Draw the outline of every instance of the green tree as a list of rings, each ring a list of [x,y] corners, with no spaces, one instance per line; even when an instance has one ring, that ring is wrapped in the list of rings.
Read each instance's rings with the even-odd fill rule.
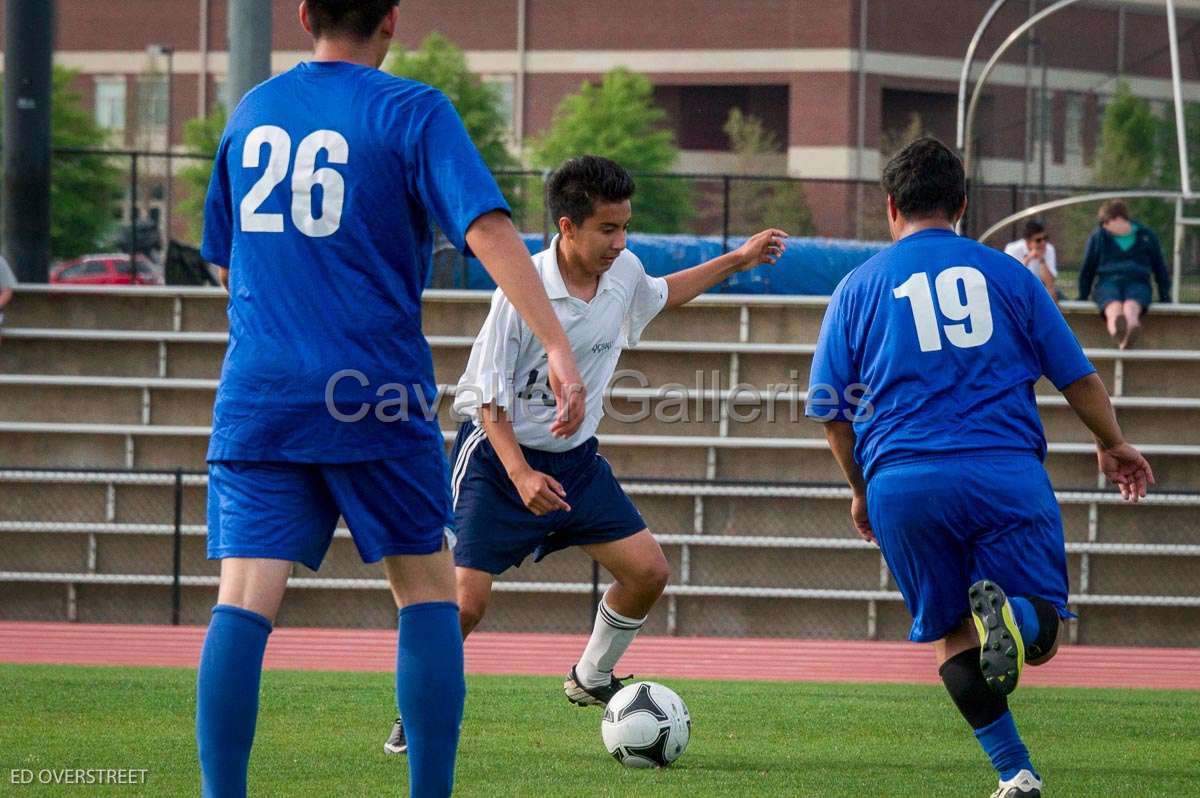
[[[797,180],[775,179],[759,179],[733,180],[730,187],[731,229],[737,233],[751,234],[770,226],[782,228],[794,236],[813,235],[815,228],[802,183]],[[771,160],[768,156],[779,154],[783,149],[776,135],[765,127],[758,117],[745,114],[735,106],[730,112],[723,129],[729,140],[731,148],[736,157],[736,173],[748,175],[760,175],[771,169]]]
[[[179,171],[179,180],[184,188],[183,196],[177,204],[177,210],[187,221],[189,235],[192,241],[199,242],[202,236],[204,203],[213,167],[212,159],[216,152],[227,121],[227,111],[223,105],[217,104],[208,116],[193,119],[185,124],[184,139],[188,151],[198,157],[188,159],[187,165]]]
[[[1093,183],[1098,189],[1178,189],[1180,182],[1174,108],[1170,105],[1165,116],[1158,116],[1148,100],[1134,95],[1128,84],[1121,82],[1105,110],[1097,149]],[[1127,203],[1133,217],[1156,232],[1169,258],[1174,238],[1174,206],[1171,202],[1153,199],[1129,199]],[[1097,204],[1072,207],[1070,218],[1071,243],[1078,245],[1078,253],[1071,246],[1071,254],[1077,258],[1082,256],[1083,243],[1096,225]],[[1196,174],[1200,159],[1200,106],[1189,102],[1185,107],[1185,119],[1192,173]]]
[[[568,158],[588,154],[610,158],[636,175],[668,172],[679,159],[672,132],[660,127],[666,113],[652,103],[652,83],[645,77],[622,68],[606,73],[600,84],[584,83],[579,92],[565,98],[556,109],[550,131],[532,142],[532,163],[540,168],[552,169]],[[634,226],[641,231],[671,233],[680,232],[692,216],[691,183],[684,178],[638,177]]]
[[[430,85],[445,93],[463,120],[468,133],[488,166],[496,175],[497,181],[518,217],[524,200],[519,177],[502,173],[519,169],[519,164],[509,150],[510,119],[498,86],[485,83],[470,71],[463,51],[450,40],[438,33],[431,33],[416,51],[394,49],[384,68],[390,73]]]
[[[120,171],[106,156],[89,153],[71,153],[57,152],[52,156],[50,193],[51,213],[51,250],[53,257],[63,259],[75,257],[98,249],[115,227],[115,214],[124,186]],[[81,96],[70,86],[77,73],[55,66],[52,78],[51,145],[54,150],[100,150],[108,143],[108,133],[97,125],[85,107]]]

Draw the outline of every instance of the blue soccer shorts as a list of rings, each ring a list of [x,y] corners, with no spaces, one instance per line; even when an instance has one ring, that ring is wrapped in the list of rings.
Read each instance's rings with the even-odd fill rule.
[[[454,564],[498,575],[533,554],[535,563],[554,551],[569,547],[608,542],[629,537],[646,528],[645,521],[618,483],[607,461],[597,453],[598,442],[594,437],[567,452],[557,453],[521,447],[531,468],[552,476],[563,486],[571,512],[560,510],[538,517],[527,508],[482,429],[469,420],[460,429],[451,457],[452,467],[451,477],[454,500]]]
[[[1054,604],[1062,617],[1075,617],[1067,610],[1068,574],[1061,515],[1042,462],[1032,455],[971,455],[927,458],[880,468],[870,479],[867,494],[869,518],[879,547],[913,618],[909,640],[932,643],[956,630],[969,614],[967,591],[972,582],[985,578],[996,582],[1009,596],[1040,597]]]
[[[232,557],[279,559],[300,562],[316,572],[329,548],[339,515],[344,516],[362,561],[370,564],[388,556],[431,554],[443,548],[446,528],[450,521],[450,498],[446,459],[440,445],[415,457],[340,464],[319,464],[276,462],[218,461],[209,463],[208,516],[208,559]]]

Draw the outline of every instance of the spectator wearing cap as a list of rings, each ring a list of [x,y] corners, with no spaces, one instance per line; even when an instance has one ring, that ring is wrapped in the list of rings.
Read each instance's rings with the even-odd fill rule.
[[[1120,348],[1127,348],[1135,342],[1141,327],[1140,319],[1151,305],[1151,274],[1158,284],[1160,302],[1170,301],[1171,281],[1158,237],[1147,227],[1131,219],[1127,205],[1121,200],[1109,200],[1102,205],[1098,213],[1099,226],[1088,239],[1079,278],[1079,298],[1083,300],[1091,296],[1101,310],[1110,335]]]
[[[1015,258],[1040,279],[1056,302],[1060,298],[1056,284],[1057,274],[1057,255],[1054,245],[1050,243],[1048,234],[1042,221],[1035,219],[1030,219],[1025,222],[1022,237],[1008,244],[1005,248],[1005,253]]]

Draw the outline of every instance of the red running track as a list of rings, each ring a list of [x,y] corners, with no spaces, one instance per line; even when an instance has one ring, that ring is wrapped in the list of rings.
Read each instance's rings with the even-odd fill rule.
[[[646,637],[638,638],[622,661],[619,669],[644,677],[837,682],[938,683],[931,647],[901,642],[829,641],[777,639]],[[0,662],[89,665],[194,667],[197,663],[205,629],[201,627],[0,622]],[[1200,690],[1200,649],[1177,649],[1065,646],[1050,664],[1024,672],[1023,685],[1117,687]],[[395,668],[395,631],[283,628],[272,633],[265,657],[266,668],[390,672]],[[468,673],[561,676],[571,667],[586,641],[583,635],[474,633],[466,643],[466,666]]]

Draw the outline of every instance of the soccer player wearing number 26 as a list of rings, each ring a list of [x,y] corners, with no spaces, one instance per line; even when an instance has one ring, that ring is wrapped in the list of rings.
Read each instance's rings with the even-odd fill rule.
[[[547,181],[547,205],[558,230],[548,249],[533,257],[547,292],[575,351],[588,393],[585,422],[569,440],[549,434],[555,400],[545,384],[543,348],[515,312],[504,289],[497,290],[457,388],[455,409],[466,417],[451,456],[457,584],[464,637],[478,624],[486,609],[494,578],[533,555],[535,561],[565,547],[578,546],[612,574],[615,581],[600,602],[591,638],[563,684],[567,699],[579,705],[604,705],[621,686],[613,667],[633,640],[668,580],[668,565],[657,541],[597,450],[596,430],[603,416],[603,392],[611,380],[622,350],[637,345],[644,328],[662,311],[686,303],[734,273],[777,260],[785,249],[786,232],[770,229],[758,233],[733,252],[663,278],[647,276],[639,259],[625,248],[635,184],[626,170],[606,158],[583,156],[566,161]],[[385,749],[400,754],[409,717],[403,710]]]
[[[582,422],[586,395],[566,336],[507,213],[507,206],[449,101],[433,88],[379,72],[400,16],[394,0],[308,0],[300,5],[300,22],[315,38],[315,58],[253,89],[233,112],[219,147],[206,204],[203,255],[220,266],[229,292],[230,339],[215,403],[209,462],[208,556],[222,561],[219,593],[199,663],[196,730],[204,796],[244,796],[256,720],[263,653],[294,562],[319,568],[340,515],[345,518],[363,561],[384,563],[398,606],[397,700],[411,722],[410,795],[420,798],[450,795],[465,689],[452,562],[443,531],[451,519],[448,470],[436,415],[431,352],[422,333],[420,300],[431,262],[431,221],[459,248],[473,250],[547,349],[551,382],[560,398],[550,434],[570,436]],[[396,410],[398,389],[406,395],[405,410]]]
[[[954,225],[966,208],[964,172],[958,157],[938,141],[926,137],[909,145],[886,166],[883,177],[894,244],[845,277],[830,300],[814,356],[807,415],[823,422],[834,454],[853,490],[852,519],[861,536],[879,547],[913,617],[910,640],[934,643],[940,677],[1000,776],[993,798],[1040,798],[1042,784],[1006,705],[1024,664],[1040,665],[1055,655],[1060,617],[1070,617],[1063,531],[1057,503],[1042,463],[1047,447],[1035,402],[1034,383],[1045,374],[1096,438],[1100,469],[1135,503],[1154,479],[1148,463],[1123,438],[1104,387],[1040,280],[1005,255],[954,233]]]

